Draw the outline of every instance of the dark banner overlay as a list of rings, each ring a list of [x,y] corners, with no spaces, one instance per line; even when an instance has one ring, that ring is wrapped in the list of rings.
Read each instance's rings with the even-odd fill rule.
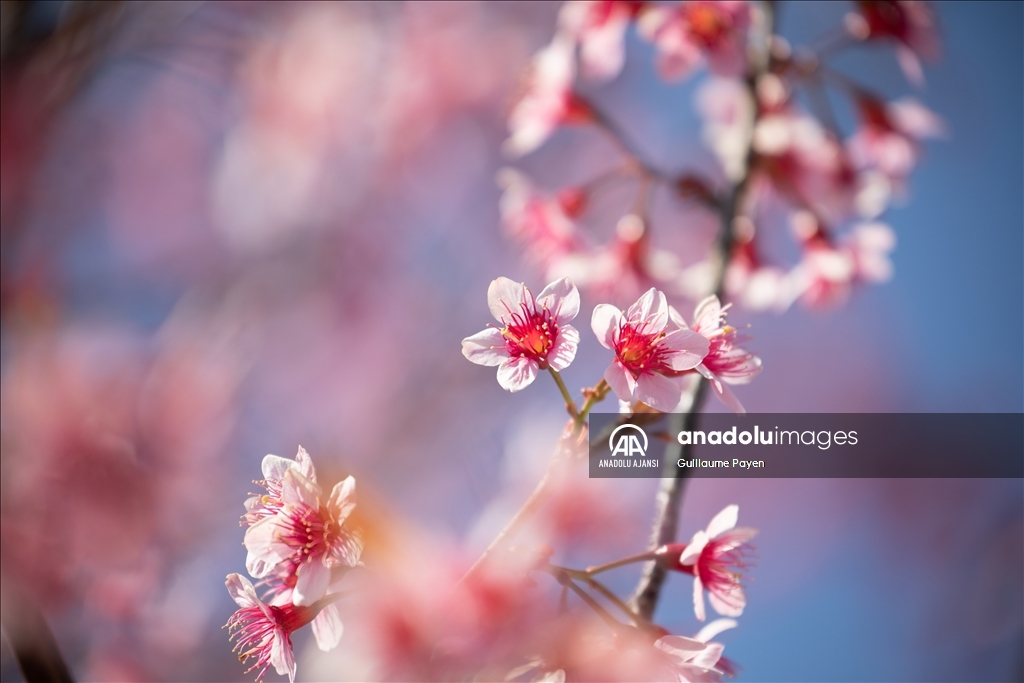
[[[589,416],[590,438],[589,468],[590,478],[657,478],[662,476],[784,478],[1024,478],[1024,415],[1019,413],[991,414],[702,414],[692,429],[683,429],[682,416],[593,413]]]

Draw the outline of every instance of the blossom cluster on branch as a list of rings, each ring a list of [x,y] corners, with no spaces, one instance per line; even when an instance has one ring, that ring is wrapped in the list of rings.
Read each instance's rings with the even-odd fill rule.
[[[496,323],[462,340],[462,354],[474,364],[496,368],[499,386],[517,394],[547,372],[564,402],[568,420],[543,477],[520,509],[468,570],[457,553],[441,553],[377,522],[381,549],[377,556],[368,542],[364,583],[355,591],[340,593],[338,583],[363,561],[363,533],[352,521],[355,481],[349,476],[325,498],[305,450],[292,461],[268,455],[263,464],[265,492],[246,501],[246,569],[256,582],[231,574],[227,588],[240,608],[228,623],[240,656],[262,675],[269,667],[295,678],[291,634],[309,623],[321,650],[332,649],[342,636],[337,600],[350,593],[362,605],[367,653],[383,678],[430,680],[644,680],[715,681],[738,671],[715,638],[736,625],[748,602],[743,581],[756,529],[738,526],[739,505],[728,505],[684,544],[676,540],[685,474],[667,467],[660,484],[651,541],[635,554],[579,569],[554,562],[560,551],[546,544],[516,544],[517,537],[569,481],[589,445],[588,414],[613,393],[623,413],[669,413],[695,421],[706,387],[731,411],[745,412],[729,385],[746,385],[761,372],[762,359],[746,348],[747,334],[725,320],[730,308],[783,311],[798,300],[811,307],[839,305],[857,285],[890,278],[894,233],[880,219],[921,156],[921,140],[943,134],[942,120],[911,98],[889,102],[827,63],[841,49],[877,43],[894,44],[900,66],[914,85],[922,82],[921,60],[937,56],[936,22],[930,5],[916,1],[858,2],[843,22],[809,46],[793,47],[776,32],[774,2],[684,0],[678,3],[596,0],[567,2],[559,13],[554,38],[535,55],[520,97],[509,114],[506,153],[517,156],[533,152],[564,126],[588,127],[611,140],[624,159],[585,182],[546,192],[519,170],[500,172],[502,223],[551,283],[535,294],[526,284],[501,276],[490,283],[485,300]],[[579,82],[605,82],[623,73],[628,35],[634,26],[640,39],[652,45],[658,75],[669,84],[685,80],[705,66],[710,75],[697,92],[703,138],[721,166],[709,172],[663,168],[647,157]],[[650,196],[658,187],[704,208],[719,220],[718,238],[699,254],[676,254],[655,245]],[[662,583],[672,572],[693,576],[693,617],[705,623],[708,605],[720,616],[691,637],[668,631],[653,618]],[[590,312],[590,329],[612,359],[577,398],[561,378],[586,339],[573,324],[582,309],[581,294],[601,300]],[[594,198],[610,181],[634,181],[637,197],[604,243],[586,227]],[[799,260],[783,265],[765,247],[781,215],[796,243]],[[644,568],[633,596],[620,596],[604,582],[603,572],[639,564]],[[859,122],[853,132],[841,132],[825,88],[844,94]],[[696,302],[691,318],[678,312],[683,299]]]

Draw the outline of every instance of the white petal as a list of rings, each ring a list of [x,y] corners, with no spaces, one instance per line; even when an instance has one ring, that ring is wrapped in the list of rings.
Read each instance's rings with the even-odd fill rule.
[[[692,369],[702,362],[707,355],[710,348],[710,341],[702,335],[687,329],[680,329],[669,333],[663,339],[661,343],[675,351],[669,358],[671,368],[676,371],[683,371]]]
[[[707,643],[722,632],[734,628],[738,626],[738,622],[733,619],[721,618],[711,622],[702,628],[695,637],[696,640]]]
[[[342,481],[337,483],[333,488],[328,504],[336,522],[340,524],[347,518],[356,505],[355,496],[355,489],[356,483],[354,477],[349,476]]]
[[[339,643],[343,633],[343,624],[336,604],[330,604],[323,609],[313,620],[311,624],[315,639],[320,650],[326,652],[335,648]]]
[[[263,459],[261,468],[263,475],[265,481],[280,483],[283,479],[285,472],[296,465],[295,461],[271,454],[267,454]]]
[[[319,486],[312,482],[304,476],[296,468],[286,471],[282,484],[282,499],[287,505],[302,504],[312,507],[317,507],[322,492]]]
[[[363,549],[363,543],[362,536],[356,531],[343,530],[337,537],[329,550],[329,556],[324,560],[332,567],[340,566],[349,567],[358,566]]]
[[[710,643],[704,650],[696,654],[690,662],[691,665],[705,670],[713,669],[721,657],[724,647],[723,645],[716,643]]]
[[[499,330],[495,328],[488,328],[462,340],[462,352],[465,358],[474,363],[484,366],[497,366],[508,360],[509,356],[504,338]]]
[[[294,605],[305,606],[311,605],[324,596],[330,583],[331,571],[319,558],[315,558],[300,565],[296,573],[297,580],[292,595]]]
[[[295,459],[300,473],[312,482],[316,484],[316,478],[315,469],[311,458],[305,449],[300,444]]]
[[[601,344],[606,348],[612,349],[618,338],[618,333],[623,321],[622,312],[614,306],[609,304],[599,304],[594,309],[591,322],[593,332]]]
[[[702,582],[699,575],[695,575],[694,579],[693,596],[695,615],[698,620],[703,622],[706,618],[706,614],[705,607]]]
[[[294,679],[296,670],[296,664],[292,647],[289,637],[282,629],[277,629],[274,634],[273,639],[270,660],[271,664],[279,675],[288,674],[290,683],[294,683]]]
[[[275,565],[288,557],[288,548],[278,541],[278,521],[276,517],[266,517],[247,529],[243,542],[248,552],[247,561],[247,570],[252,576],[259,578],[266,575]]]
[[[738,505],[734,504],[727,506],[713,517],[707,528],[706,533],[710,539],[715,539],[722,534],[736,526],[738,519]]]
[[[580,339],[580,333],[570,324],[560,328],[558,335],[552,348],[548,353],[547,360],[550,366],[556,371],[560,371],[567,367],[571,364],[575,357]]]
[[[497,375],[498,384],[510,392],[516,392],[521,390],[532,383],[535,379],[539,370],[537,362],[523,357],[513,359],[509,359],[498,368]]]
[[[658,374],[644,373],[637,380],[637,386],[634,398],[655,409],[664,412],[670,412],[679,404],[682,396],[682,390],[678,380]]]
[[[699,330],[703,335],[719,328],[721,313],[721,305],[718,297],[714,295],[710,295],[699,303],[695,309],[694,320],[694,329]]]
[[[691,565],[696,563],[701,553],[709,541],[707,534],[703,530],[696,532],[681,554],[679,561],[681,565],[686,566]]]
[[[711,605],[717,613],[724,616],[735,617],[741,616],[746,604],[745,596],[742,589],[739,585],[735,585],[727,594],[721,594],[714,591],[710,591],[708,597]]]
[[[541,292],[536,301],[538,308],[546,308],[554,313],[557,321],[560,325],[571,321],[578,315],[580,304],[580,298],[578,290],[569,278],[565,277],[549,284]]]
[[[658,639],[655,643],[655,647],[661,650],[667,654],[679,664],[685,663],[693,658],[698,653],[706,649],[706,644],[699,640],[676,635],[669,635]]]
[[[236,573],[227,575],[225,584],[231,598],[241,607],[251,607],[258,606],[260,602],[250,581],[245,577]]]
[[[518,283],[505,277],[499,277],[491,282],[488,288],[487,297],[489,310],[496,319],[504,323],[511,320],[511,313],[516,313],[521,310],[520,305],[528,299],[527,293],[528,291],[523,283]]]
[[[633,399],[633,393],[636,386],[636,382],[629,371],[616,361],[611,364],[606,370],[603,377],[620,400],[631,403]]]

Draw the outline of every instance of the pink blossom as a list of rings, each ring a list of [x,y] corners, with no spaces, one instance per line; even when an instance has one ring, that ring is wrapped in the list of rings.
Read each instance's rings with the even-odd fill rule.
[[[503,325],[500,329],[492,326],[462,341],[463,355],[472,362],[486,366],[498,366],[497,377],[499,384],[510,392],[519,391],[533,382],[539,370],[550,368],[559,371],[569,366],[575,356],[579,341],[579,332],[568,323],[578,315],[580,302],[578,290],[567,277],[547,285],[536,299],[525,285],[500,276],[489,284],[487,299],[491,314]]]
[[[756,250],[752,238],[738,243],[734,249],[727,268],[725,280],[725,290],[729,297],[746,309],[755,311],[772,310],[778,311],[785,307],[783,297],[783,283],[786,275],[781,268],[763,264]]]
[[[574,38],[579,45],[581,66],[586,76],[602,80],[614,78],[621,71],[625,57],[625,35],[630,23],[643,3],[618,0],[574,0],[564,4],[559,15],[559,27]]]
[[[698,366],[708,353],[709,343],[703,336],[687,329],[669,329],[670,309],[662,292],[651,288],[624,313],[610,304],[600,304],[593,310],[592,329],[602,345],[615,351],[615,358],[604,374],[604,378],[622,401],[639,401],[657,410],[669,412],[677,407],[682,397],[681,374]]]
[[[351,476],[335,485],[328,500],[323,503],[321,488],[301,473],[297,467],[288,467],[283,474],[281,488],[281,506],[276,513],[257,522],[246,531],[244,542],[249,554],[247,569],[254,576],[261,578],[273,572],[291,589],[291,597],[296,605],[310,605],[324,596],[331,581],[332,569],[357,566],[362,549],[361,534],[350,528],[346,528],[345,523],[355,506],[355,480]]]
[[[876,168],[892,180],[901,181],[907,176],[917,161],[920,153],[920,139],[943,136],[945,125],[939,117],[912,98],[904,98],[891,103],[885,103],[867,95],[862,95],[857,100],[863,123],[860,129],[849,139],[847,146],[852,162],[859,167]]]
[[[758,169],[765,172],[775,190],[797,207],[811,211],[831,222],[839,222],[855,215],[870,217],[879,215],[889,200],[889,184],[880,174],[858,173],[839,141],[821,126],[817,119],[803,112],[787,108],[761,117],[755,127],[752,145],[757,154]]]
[[[882,223],[872,222],[857,225],[847,236],[835,243],[820,229],[804,239],[802,260],[786,275],[784,298],[790,303],[799,298],[803,304],[811,308],[830,308],[845,302],[849,297],[855,284],[884,282],[891,278],[893,269],[888,255],[895,247],[896,237],[890,227]]]
[[[929,3],[919,0],[862,0],[857,3],[861,13],[848,15],[846,23],[847,27],[854,36],[863,40],[888,38],[897,41],[896,57],[904,73],[912,83],[919,86],[923,84],[923,72],[919,58],[934,60],[939,56],[940,46],[937,22]]]
[[[699,303],[695,309],[693,330],[707,338],[710,346],[706,356],[696,368],[708,381],[716,396],[730,409],[739,414],[745,413],[743,406],[725,384],[747,384],[761,371],[761,360],[738,345],[748,338],[731,325],[723,325],[728,307],[723,307],[716,295],[711,295]],[[674,313],[674,321],[685,329],[685,325],[678,313]]]
[[[322,601],[311,606],[300,606],[289,604],[278,606],[265,604],[257,595],[251,581],[238,574],[229,574],[226,581],[228,592],[240,608],[229,619],[226,625],[231,635],[231,640],[238,639],[233,651],[238,653],[241,662],[253,657],[256,661],[246,672],[258,669],[256,679],[261,681],[268,667],[273,666],[278,674],[288,674],[290,682],[295,680],[296,665],[290,635],[303,626],[312,622],[314,635],[321,650],[328,651],[336,647],[342,634],[343,627],[334,604]]]
[[[745,567],[744,556],[750,547],[748,543],[757,533],[756,529],[736,526],[738,519],[738,505],[728,505],[712,519],[706,530],[698,531],[687,544],[669,544],[658,549],[655,554],[668,569],[694,574],[694,607],[696,616],[701,622],[706,619],[704,595],[706,589],[712,606],[719,614],[733,617],[741,615],[746,604],[746,600],[741,584],[741,575],[738,570]]]
[[[746,68],[746,34],[750,21],[750,11],[747,1],[725,1],[691,0],[676,7],[650,6],[643,10],[638,21],[638,28],[642,36],[655,43],[658,53],[658,69],[663,78],[673,80],[685,78],[705,59],[712,73],[722,76],[741,76]]]
[[[504,144],[505,151],[514,156],[521,156],[538,148],[560,125],[586,122],[592,119],[592,112],[588,104],[573,91],[575,75],[575,42],[571,36],[561,33],[556,35],[551,44],[544,48],[535,55],[524,93],[509,115],[510,136]]]
[[[556,196],[546,195],[536,188],[526,176],[512,168],[504,168],[498,174],[498,183],[504,190],[500,204],[500,212],[504,226],[511,236],[525,245],[527,256],[542,268],[548,270],[570,255],[585,249],[585,241],[574,224],[573,216],[578,215],[587,198],[581,191],[570,188]]]

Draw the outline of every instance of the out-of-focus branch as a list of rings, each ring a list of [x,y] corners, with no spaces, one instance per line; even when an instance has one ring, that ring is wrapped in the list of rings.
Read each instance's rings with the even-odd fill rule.
[[[677,459],[691,457],[693,445],[681,446],[674,440],[669,442],[665,455],[666,460],[655,502],[655,518],[649,542],[651,551],[675,540],[685,484],[689,470],[676,467]],[[719,298],[723,298],[725,277],[734,241],[733,223],[743,205],[750,182],[756,155],[752,146],[754,126],[757,120],[757,106],[748,127],[745,171],[722,203],[720,209],[720,232],[713,261],[715,265],[714,292]],[[650,620],[656,608],[667,573],[666,569],[654,560],[644,566],[641,577],[630,600],[630,605],[642,618]],[[764,2],[763,7],[763,19],[755,50],[751,56],[751,68],[746,80],[750,96],[756,104],[756,85],[759,77],[767,71],[769,64],[773,17],[773,2]],[[701,376],[694,387],[689,410],[670,417],[669,434],[696,429],[707,388],[707,381]]]
[[[38,606],[8,579],[3,588],[3,598],[0,613],[4,635],[27,683],[71,683],[73,678],[61,655],[56,642]]]

